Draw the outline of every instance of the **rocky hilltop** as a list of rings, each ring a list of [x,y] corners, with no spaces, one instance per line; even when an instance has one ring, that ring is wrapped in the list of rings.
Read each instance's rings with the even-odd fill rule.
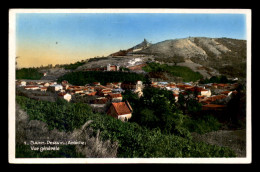
[[[140,43],[126,50],[121,50],[117,52],[111,54],[107,57],[89,59],[85,65],[79,67],[77,70],[82,70],[89,68],[104,66],[108,64],[114,65],[118,65],[123,67],[127,67],[136,65],[140,65],[143,63],[154,61],[171,65],[187,66],[193,70],[201,73],[205,77],[209,77],[223,74],[229,77],[238,77],[245,81],[246,75],[246,40],[242,40],[227,38],[219,38],[197,37],[187,37],[189,38],[167,40],[153,44],[149,43],[146,39]],[[136,58],[138,58],[138,63],[130,64],[131,61],[135,61]]]
[[[226,38],[218,38],[196,37],[189,37],[189,38],[169,40],[163,41],[152,45],[135,53],[141,54],[152,55],[157,56],[157,60],[168,63],[175,62],[182,62],[191,61],[194,63],[198,64],[218,70],[222,74],[228,75],[234,77],[246,77],[246,40],[241,40]]]

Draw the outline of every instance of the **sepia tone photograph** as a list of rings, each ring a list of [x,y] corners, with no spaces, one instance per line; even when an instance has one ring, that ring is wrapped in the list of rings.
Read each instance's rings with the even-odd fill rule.
[[[34,163],[174,163],[251,163],[252,158],[251,141],[251,10],[247,9],[9,9],[9,102],[8,127],[9,163],[19,164]]]

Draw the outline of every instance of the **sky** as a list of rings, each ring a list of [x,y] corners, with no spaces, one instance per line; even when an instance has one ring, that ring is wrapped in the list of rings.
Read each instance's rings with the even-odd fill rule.
[[[19,56],[18,61],[18,67],[32,67],[45,66],[49,64],[66,64],[98,56],[106,56],[117,51],[130,48],[140,43],[145,39],[152,43],[160,42],[165,40],[192,37],[207,37],[216,38],[225,37],[237,39],[242,39],[246,40],[246,14],[206,14],[156,13],[16,13],[16,56]]]

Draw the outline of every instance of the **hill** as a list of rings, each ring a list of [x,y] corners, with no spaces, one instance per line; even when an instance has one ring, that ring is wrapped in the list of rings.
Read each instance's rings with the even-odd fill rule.
[[[191,37],[189,38],[168,40],[157,43],[135,53],[139,54],[152,55],[156,56],[156,60],[167,63],[177,62],[178,63],[187,61],[202,65],[204,67],[212,68],[216,70],[220,73],[232,77],[239,77],[246,78],[246,41],[228,38],[217,38],[195,37]]]
[[[229,78],[239,78],[240,81],[245,81],[246,75],[246,40],[242,40],[227,38],[218,38],[196,37],[190,37],[188,38],[167,40],[153,44],[149,43],[146,39],[142,42],[126,50],[121,50],[106,57],[96,58],[91,58],[83,65],[78,67],[75,71],[80,71],[85,69],[103,67],[107,65],[107,64],[118,65],[122,67],[134,67],[137,65],[142,65],[148,62],[157,62],[167,64],[170,66],[182,66],[190,68],[195,72],[199,72],[204,78],[208,78],[215,76],[225,75]]]

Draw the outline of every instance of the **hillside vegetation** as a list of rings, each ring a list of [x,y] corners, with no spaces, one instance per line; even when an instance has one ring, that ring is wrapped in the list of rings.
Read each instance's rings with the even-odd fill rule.
[[[148,65],[144,67],[143,66],[144,71],[149,72],[166,72],[171,75],[177,77],[182,77],[184,82],[188,82],[192,81],[194,82],[202,78],[202,76],[199,72],[195,72],[190,69],[190,68],[182,66],[170,66],[166,64],[152,63],[148,63]]]
[[[37,68],[20,68],[22,69],[17,69],[16,72],[16,79],[26,79],[37,80],[41,79],[41,78],[43,75],[43,73],[40,73]]]
[[[83,85],[95,82],[99,82],[104,85],[109,82],[117,82],[130,81],[134,82],[138,80],[144,81],[147,79],[143,76],[145,75],[140,74],[124,72],[115,72],[111,71],[107,72],[97,71],[81,71],[77,72],[73,72],[66,74],[59,78],[58,77],[58,82],[60,82],[64,80],[66,80],[70,83],[74,85]]]

